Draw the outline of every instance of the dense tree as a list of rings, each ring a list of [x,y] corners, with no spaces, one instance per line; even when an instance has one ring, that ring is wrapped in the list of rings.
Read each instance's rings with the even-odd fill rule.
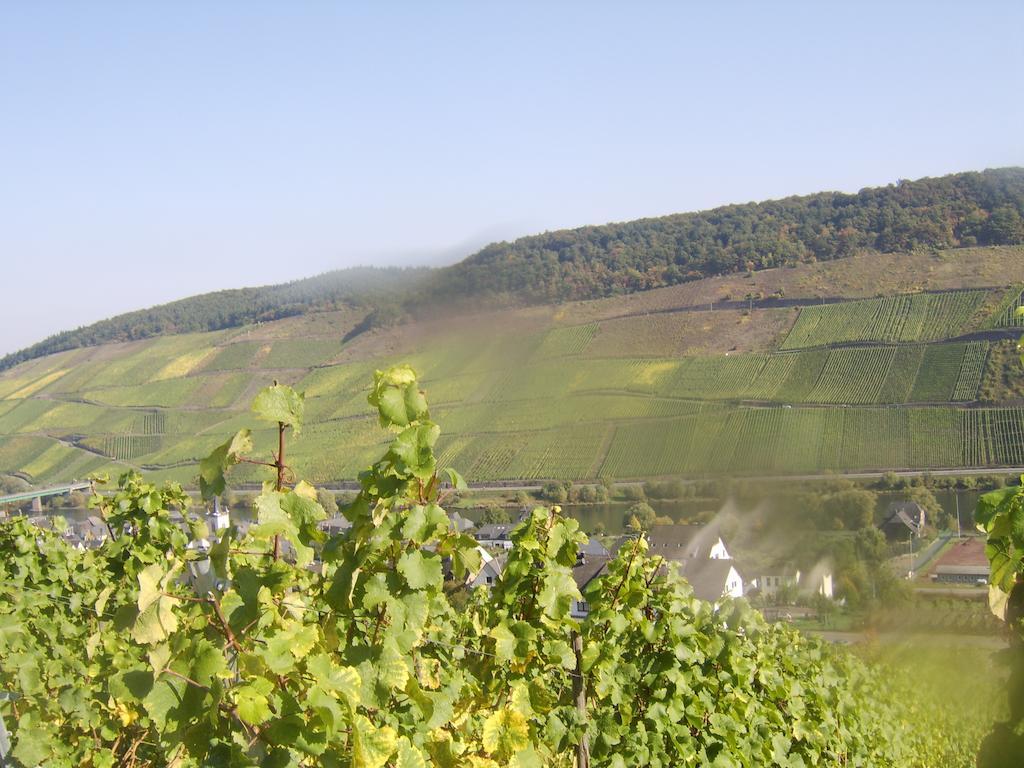
[[[480,295],[503,294],[515,299],[539,302],[574,300],[628,293],[724,273],[767,268],[796,262],[832,260],[865,250],[897,252],[928,248],[1024,243],[1024,169],[1010,168],[909,181],[849,194],[829,192],[766,202],[727,206],[708,211],[551,232],[488,246],[462,263],[439,271],[434,277],[436,291],[447,296],[472,300]]]
[[[629,528],[634,528],[638,527],[642,530],[649,530],[656,522],[658,518],[657,512],[647,503],[642,501],[633,504],[625,511],[623,519],[624,527]]]
[[[541,492],[541,497],[546,500],[556,503],[564,503],[569,500],[570,491],[572,487],[571,483],[555,481],[551,481],[543,485]]]
[[[625,500],[630,501],[642,501],[646,500],[646,494],[642,485],[632,485],[627,485],[622,488],[622,495]]]
[[[7,494],[13,494],[22,492],[30,489],[31,485],[21,477],[10,475],[2,475],[0,478],[0,492]]]
[[[851,530],[858,530],[872,525],[874,521],[874,513],[876,505],[876,495],[867,489],[851,488],[836,492],[826,497],[824,504],[825,515],[833,521],[833,527]]]
[[[647,481],[643,486],[645,493],[648,498],[659,499],[679,499],[684,498],[687,494],[687,487],[681,480],[659,482],[657,481]]]
[[[940,530],[948,529],[951,522],[950,516],[937,500],[933,492],[927,486],[919,486],[910,489],[907,495],[907,499],[918,503],[925,510],[928,522]]]
[[[481,515],[481,522],[484,524],[508,524],[513,521],[507,509],[496,505],[488,505]]]

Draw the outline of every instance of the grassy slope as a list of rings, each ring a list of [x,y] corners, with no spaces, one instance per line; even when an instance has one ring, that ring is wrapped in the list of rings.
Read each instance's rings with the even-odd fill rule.
[[[41,483],[79,477],[102,467],[144,466],[155,476],[191,481],[197,459],[240,427],[253,424],[245,408],[255,391],[275,378],[306,390],[310,424],[290,453],[304,474],[319,482],[351,478],[379,451],[382,436],[369,416],[364,395],[374,367],[410,360],[420,372],[443,432],[442,457],[473,479],[631,477],[664,475],[1020,464],[1024,412],[1017,408],[961,408],[954,403],[975,400],[984,376],[986,400],[998,406],[1018,394],[1000,386],[1006,355],[998,344],[947,341],[949,337],[990,327],[992,314],[1005,304],[1010,278],[1024,273],[1024,247],[963,250],[935,255],[870,256],[712,279],[617,298],[445,318],[363,334],[344,344],[341,339],[359,322],[358,312],[329,312],[236,329],[74,350],[32,361],[0,375],[0,472],[20,472]],[[910,301],[882,303],[910,309],[895,321],[883,316],[875,325],[904,321],[888,344],[827,348],[832,326],[823,326],[821,343],[804,331],[807,348],[779,352],[801,312],[794,308],[708,311],[704,305],[759,293],[790,298],[833,296],[864,298],[904,291],[994,287],[982,296],[950,297],[972,311],[929,315]],[[270,431],[257,431],[257,442],[267,445]]]

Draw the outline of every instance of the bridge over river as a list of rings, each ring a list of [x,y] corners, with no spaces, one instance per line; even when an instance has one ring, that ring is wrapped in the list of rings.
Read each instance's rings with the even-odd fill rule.
[[[21,492],[0,497],[0,507],[11,504],[18,504],[31,500],[33,504],[33,511],[41,511],[41,499],[52,496],[65,495],[74,491],[82,491],[91,490],[93,486],[90,481],[81,481],[52,487]]]

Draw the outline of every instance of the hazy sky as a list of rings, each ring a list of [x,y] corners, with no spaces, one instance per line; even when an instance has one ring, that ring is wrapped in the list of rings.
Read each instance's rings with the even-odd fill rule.
[[[114,313],[214,289],[282,281],[348,265],[452,261],[488,241],[541,231],[829,189],[852,190],[906,178],[1024,163],[1024,2],[740,3],[321,2],[21,2],[0,5],[0,254],[4,292],[0,313],[0,353]]]

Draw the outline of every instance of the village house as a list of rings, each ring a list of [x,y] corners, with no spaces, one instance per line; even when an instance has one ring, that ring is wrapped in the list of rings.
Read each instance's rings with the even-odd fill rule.
[[[70,519],[62,537],[78,550],[93,549],[98,548],[109,536],[109,531],[105,523],[97,516],[91,515],[83,520]]]
[[[480,545],[497,549],[512,549],[512,543],[510,536],[511,531],[516,527],[516,524],[484,524],[476,533],[475,538]]]
[[[590,556],[609,557],[610,552],[597,538],[591,537],[585,543],[580,546],[579,552],[586,556]]]
[[[769,600],[773,600],[784,590],[791,589],[803,596],[819,595],[831,599],[834,595],[834,578],[831,566],[823,562],[805,571],[786,563],[765,567],[747,584],[747,594],[756,593]]]
[[[718,527],[713,525],[693,525],[667,524],[652,526],[648,535],[650,555],[663,557],[668,560],[679,564],[680,573],[693,587],[695,596],[700,599],[715,602],[724,597],[742,597],[744,593],[744,581],[722,538]]]
[[[885,518],[879,527],[887,537],[905,540],[909,537],[920,537],[927,523],[926,513],[922,506],[916,502],[910,501],[901,501],[891,503]]]
[[[471,589],[483,586],[489,589],[496,585],[501,578],[506,559],[506,555],[500,554],[494,557],[481,548],[480,549],[482,564],[480,569],[476,573],[469,576],[467,580],[467,586]]]
[[[578,588],[582,594],[590,583],[604,573],[611,558],[605,549],[605,554],[588,554],[581,550],[576,565],[573,569],[573,578]],[[590,607],[585,599],[573,600],[570,612],[572,617],[576,619],[584,619],[589,615]]]

